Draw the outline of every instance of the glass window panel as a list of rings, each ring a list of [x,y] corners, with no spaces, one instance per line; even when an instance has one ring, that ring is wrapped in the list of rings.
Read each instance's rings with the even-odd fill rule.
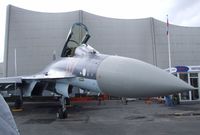
[[[181,95],[181,100],[189,100],[189,91],[185,92],[182,92]]]
[[[179,75],[180,79],[181,79],[186,82],[188,83],[188,74],[186,73],[180,73]]]
[[[198,89],[190,91],[192,92],[192,100],[196,100],[199,99],[199,94]]]
[[[198,88],[198,78],[190,78],[190,82],[192,86]]]
[[[198,77],[198,73],[190,73],[190,77]]]

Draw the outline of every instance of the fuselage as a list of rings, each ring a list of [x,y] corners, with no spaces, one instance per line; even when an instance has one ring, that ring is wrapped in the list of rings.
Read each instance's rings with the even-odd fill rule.
[[[108,55],[101,54],[96,51],[94,51],[90,46],[82,45],[76,49],[75,56],[71,57],[63,58],[55,62],[46,68],[43,72],[50,74],[64,74],[62,73],[74,75],[75,77],[68,79],[63,79],[60,81],[66,81],[66,83],[79,88],[96,92],[101,92],[109,94],[109,95],[125,97],[140,97],[157,96],[168,95],[173,93],[180,92],[185,90],[192,89],[192,87],[179,79],[168,73],[167,72],[147,63],[138,60],[125,57],[116,56]]]
[[[69,79],[64,80],[66,79],[59,80],[62,81],[66,81],[66,83],[76,87],[78,87],[85,90],[89,90],[97,93],[102,92],[100,88],[99,87],[97,80],[97,71],[99,67],[103,60],[110,56],[108,55],[101,54],[97,52],[96,53],[90,52],[92,53],[87,53],[83,55],[82,55],[79,53],[73,57],[69,57],[63,58],[55,62],[54,62],[42,71],[45,74],[70,74],[76,77]],[[87,47],[83,45],[82,47]],[[79,49],[81,48],[76,48]]]

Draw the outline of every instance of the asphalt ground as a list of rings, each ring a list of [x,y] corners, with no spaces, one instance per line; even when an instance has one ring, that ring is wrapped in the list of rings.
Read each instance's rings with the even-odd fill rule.
[[[106,101],[100,105],[95,101],[84,103],[75,103],[73,107],[69,108],[69,118],[62,120],[56,118],[56,113],[59,106],[59,102],[44,102],[46,103],[29,102],[24,104],[24,110],[21,112],[13,112],[14,117],[17,125],[20,131],[21,135],[134,135],[157,135],[155,134],[164,135],[200,135],[200,103],[191,103],[183,104],[171,107],[166,106],[163,104],[151,103],[153,104],[145,104],[144,101],[138,101],[128,102],[128,105],[124,105],[120,100],[112,100],[110,101]],[[9,103],[11,108],[13,104]]]

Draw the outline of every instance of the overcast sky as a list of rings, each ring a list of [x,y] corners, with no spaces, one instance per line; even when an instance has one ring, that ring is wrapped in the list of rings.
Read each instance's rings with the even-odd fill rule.
[[[153,17],[159,20],[166,22],[166,15],[169,14],[169,22],[176,25],[187,26],[196,26],[200,27],[200,0],[0,0],[0,30],[1,28],[0,35],[0,62],[4,61],[3,60],[4,40],[5,28],[6,6],[9,4],[30,10],[45,12],[64,12],[78,10],[83,10],[95,14],[108,17],[117,18],[133,19],[140,18]]]

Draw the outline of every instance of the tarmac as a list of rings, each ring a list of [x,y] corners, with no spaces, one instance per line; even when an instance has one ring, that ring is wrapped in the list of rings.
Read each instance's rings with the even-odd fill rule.
[[[84,103],[74,103],[73,107],[69,108],[69,115],[68,119],[61,120],[56,118],[56,113],[59,106],[59,102],[30,102],[24,103],[24,110],[21,112],[13,112],[14,117],[19,130],[20,130],[21,135],[134,135],[157,135],[155,134],[164,135],[200,135],[200,103],[190,103],[178,105],[170,107],[163,104],[151,103],[153,104],[145,104],[145,102],[141,100],[128,102],[128,105],[124,105],[120,100],[109,100],[111,101],[106,101],[99,105],[97,101],[88,102]],[[10,103],[11,109],[13,105]]]

